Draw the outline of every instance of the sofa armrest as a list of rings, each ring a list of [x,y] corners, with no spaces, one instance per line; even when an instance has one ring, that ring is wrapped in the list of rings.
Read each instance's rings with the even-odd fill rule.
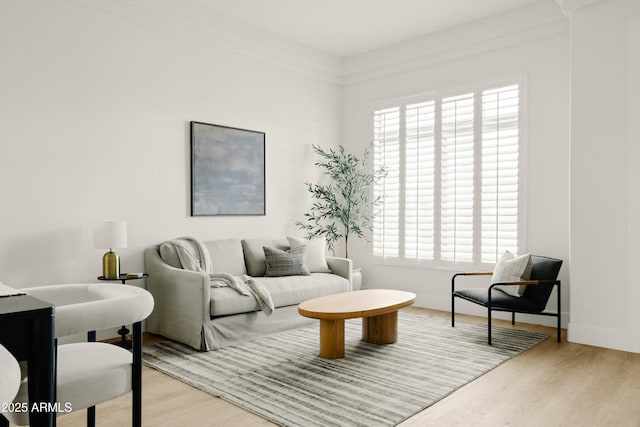
[[[145,249],[145,268],[150,277],[146,281],[148,290],[155,298],[155,307],[147,322],[147,329],[151,332],[185,343],[197,349],[201,349],[203,324],[210,320],[210,285],[209,276],[205,273],[180,269],[171,266],[163,261],[160,257],[156,247]]]
[[[347,279],[349,282],[350,290],[353,290],[352,267],[352,262],[350,259],[337,257],[326,257],[326,260],[329,267],[333,274],[335,274]]]

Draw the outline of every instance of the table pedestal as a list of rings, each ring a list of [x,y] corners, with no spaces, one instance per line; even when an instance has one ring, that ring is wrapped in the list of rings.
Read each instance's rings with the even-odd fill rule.
[[[389,344],[397,342],[397,329],[398,311],[387,313],[381,315],[362,318],[362,340],[374,344]]]
[[[329,359],[344,358],[344,319],[331,320],[322,319],[320,321],[320,357]]]
[[[383,345],[397,342],[397,327],[398,311],[375,316],[367,317],[362,318],[362,340],[369,343]],[[320,357],[329,359],[344,358],[345,346],[344,319],[320,319]]]

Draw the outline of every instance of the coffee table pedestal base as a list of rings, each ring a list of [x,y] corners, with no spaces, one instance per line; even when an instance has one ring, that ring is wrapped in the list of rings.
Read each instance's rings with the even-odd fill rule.
[[[320,319],[320,357],[328,359],[344,358],[344,319],[329,320],[327,319]]]
[[[397,327],[398,311],[388,313],[376,316],[366,317],[362,318],[362,340],[369,343],[383,345],[397,342]],[[322,358],[331,359],[343,358],[345,353],[344,336],[344,319],[320,319],[320,355]]]
[[[397,342],[397,326],[398,314],[397,310],[392,312],[376,316],[366,317],[362,318],[362,340],[369,343],[376,344],[389,344]]]

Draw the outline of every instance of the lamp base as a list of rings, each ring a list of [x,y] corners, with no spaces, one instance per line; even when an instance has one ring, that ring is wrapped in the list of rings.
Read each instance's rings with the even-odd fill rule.
[[[120,265],[119,258],[118,254],[112,251],[106,252],[103,257],[103,276],[108,279],[118,279],[120,274]]]

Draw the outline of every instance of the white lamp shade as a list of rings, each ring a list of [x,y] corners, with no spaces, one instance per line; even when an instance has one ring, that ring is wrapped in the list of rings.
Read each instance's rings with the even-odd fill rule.
[[[94,223],[94,249],[100,249],[125,248],[127,247],[127,223],[123,221],[119,222],[104,222]]]

